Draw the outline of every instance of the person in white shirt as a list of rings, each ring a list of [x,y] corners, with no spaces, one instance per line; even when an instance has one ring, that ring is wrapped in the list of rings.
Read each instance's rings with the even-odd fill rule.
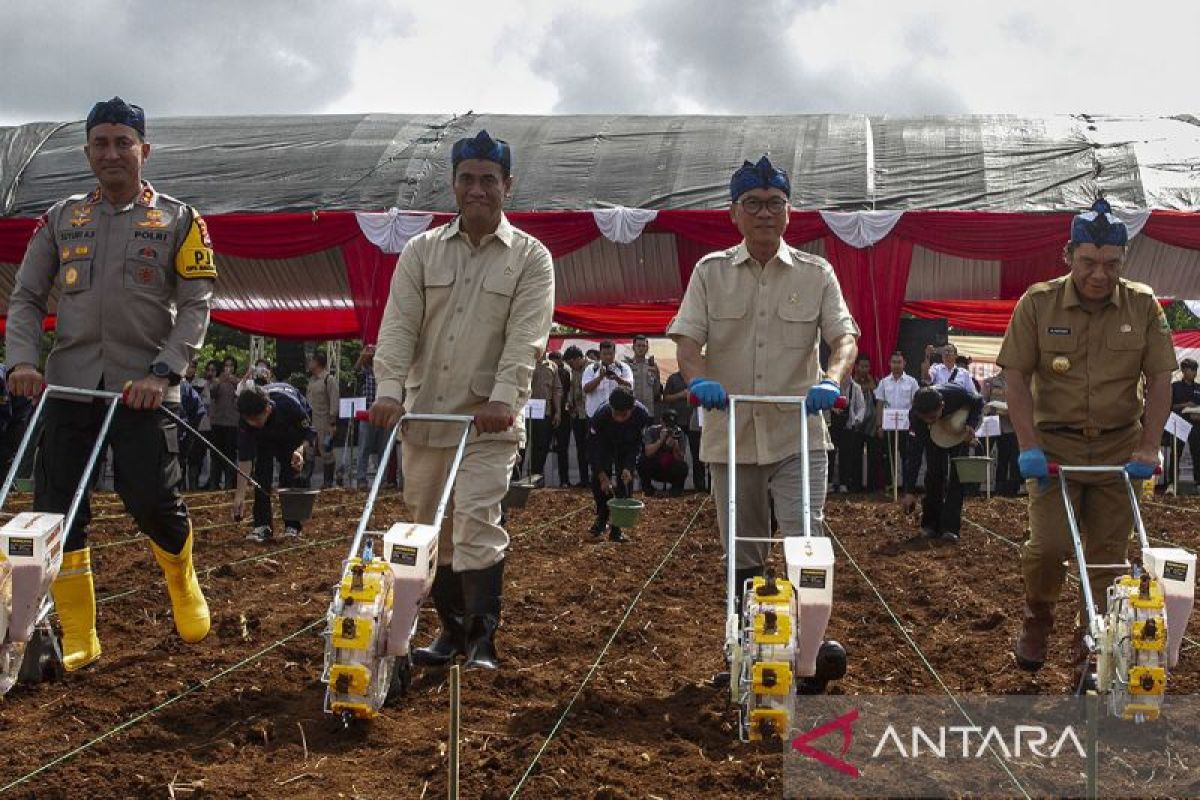
[[[589,364],[585,369],[582,378],[586,411],[590,420],[600,408],[607,403],[613,390],[620,385],[632,391],[634,378],[630,365],[616,361],[616,347],[612,341],[602,341],[599,350],[600,360]]]
[[[882,427],[883,409],[910,410],[913,398],[920,387],[916,379],[905,373],[906,361],[903,354],[897,350],[890,358],[890,374],[879,381],[874,393],[876,404],[876,417],[880,422],[876,434],[880,438],[885,438],[886,434]],[[889,474],[894,475],[903,470],[903,460],[907,457],[909,436],[899,435],[900,465],[889,465]],[[889,463],[892,458],[893,448],[886,448]]]
[[[932,365],[925,373],[928,379],[929,385],[953,384],[960,386],[970,392],[978,394],[978,390],[967,368],[955,365],[958,354],[955,345],[948,343],[941,350],[942,363]]]

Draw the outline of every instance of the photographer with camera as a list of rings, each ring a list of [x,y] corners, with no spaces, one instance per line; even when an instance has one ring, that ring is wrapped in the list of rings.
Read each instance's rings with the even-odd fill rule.
[[[670,497],[682,497],[684,484],[689,473],[685,455],[686,434],[678,424],[676,411],[668,408],[662,412],[662,424],[650,425],[643,435],[643,449],[638,468],[644,494],[652,497],[657,492],[651,481],[659,481],[670,484]]]
[[[608,340],[601,342],[599,349],[600,360],[590,364],[585,368],[582,379],[587,414],[589,419],[593,418],[598,410],[607,403],[614,389],[624,387],[632,392],[634,378],[630,365],[616,361],[616,345]]]

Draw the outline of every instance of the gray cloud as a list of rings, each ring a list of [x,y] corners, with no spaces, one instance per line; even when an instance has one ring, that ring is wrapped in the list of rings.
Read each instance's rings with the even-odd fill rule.
[[[804,39],[792,36],[787,29],[800,11],[835,4],[837,0],[767,0],[750,7],[737,3],[697,3],[692,0],[654,0],[619,18],[565,11],[551,26],[552,32],[534,58],[534,67],[557,87],[560,96],[555,110],[561,113],[669,113],[698,107],[709,113],[877,113],[910,114],[959,112],[966,109],[965,101],[952,90],[917,72],[923,52],[919,46],[886,78],[869,80],[850,74],[810,69],[796,56],[804,49]],[[906,32],[908,41],[935,51],[942,45],[931,20],[928,26],[918,25]],[[820,37],[819,29],[803,34]]]
[[[312,0],[237,0],[126,2],[122,0],[91,0],[67,4],[40,0],[18,0],[4,6],[5,23],[0,29],[0,119],[81,119],[96,100],[118,94],[145,107],[148,115],[301,113],[315,111],[348,91],[357,42],[366,35],[386,35],[400,31],[407,21],[367,0],[338,0],[337,4]]]

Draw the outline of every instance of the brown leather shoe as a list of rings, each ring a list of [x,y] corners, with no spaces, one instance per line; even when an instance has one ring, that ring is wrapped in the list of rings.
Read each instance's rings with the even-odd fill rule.
[[[1053,612],[1055,606],[1051,603],[1026,600],[1023,615],[1023,627],[1012,649],[1019,668],[1034,673],[1043,666],[1046,658],[1049,635],[1053,628],[1054,621]]]

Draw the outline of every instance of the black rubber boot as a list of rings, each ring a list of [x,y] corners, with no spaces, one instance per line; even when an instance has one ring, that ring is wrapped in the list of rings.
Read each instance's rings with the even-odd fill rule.
[[[500,620],[504,559],[487,569],[461,572],[465,609],[464,626],[466,630],[466,668],[498,669],[499,665],[494,639]]]
[[[335,478],[336,464],[332,463],[328,463],[324,465],[323,472],[323,488],[328,489],[333,487],[335,482]]]
[[[449,564],[437,568],[431,592],[431,596],[441,624],[441,629],[435,640],[427,647],[415,649],[413,655],[413,664],[425,666],[445,666],[451,664],[457,657],[465,652],[464,605],[463,586],[460,574],[453,571]]]

